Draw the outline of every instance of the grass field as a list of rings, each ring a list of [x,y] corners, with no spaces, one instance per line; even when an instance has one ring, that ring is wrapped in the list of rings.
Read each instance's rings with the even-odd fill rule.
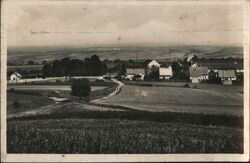
[[[178,86],[178,87],[170,86],[172,87],[156,86],[155,87],[149,86],[141,86],[125,85],[120,93],[116,96],[103,100],[96,100],[96,102],[100,103],[117,105],[121,106],[125,106],[140,110],[157,111],[189,112],[197,113],[216,114],[227,114],[241,116],[243,115],[243,90],[242,86],[229,86],[204,84],[200,84],[195,88],[187,88]]]
[[[54,102],[54,101],[45,96],[43,96],[39,94],[23,94],[11,92],[8,92],[7,95],[7,114],[17,113],[30,110],[47,105],[53,104]],[[17,102],[16,106],[15,106],[14,102]]]
[[[59,85],[61,86],[32,85],[20,85],[14,86],[8,86],[9,90],[7,92],[7,113],[10,114],[39,109],[41,107],[49,105],[55,103],[50,97],[74,99],[78,99],[79,98],[71,96],[70,86],[65,86]],[[92,91],[90,93],[90,98],[96,99],[95,98],[104,96],[109,93],[113,91],[114,88],[115,90],[115,86],[111,87],[99,86],[95,86],[91,87]]]
[[[144,121],[117,120],[89,119],[65,119],[57,120],[38,120],[10,121],[8,122],[7,141],[8,147],[7,149],[8,153],[90,153],[110,153],[108,154],[117,153],[242,153],[243,149],[242,142],[242,129],[228,127],[202,126],[173,123],[160,123]]]

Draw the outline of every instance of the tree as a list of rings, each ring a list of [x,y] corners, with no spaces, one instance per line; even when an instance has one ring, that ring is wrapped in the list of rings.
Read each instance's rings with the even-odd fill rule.
[[[48,63],[47,63],[43,66],[42,70],[43,74],[44,77],[48,77],[52,75],[52,66]]]
[[[71,85],[71,90],[72,90],[71,94],[80,98],[78,99],[81,100],[84,98],[85,101],[87,101],[87,97],[89,96],[91,89],[91,88],[90,84],[88,80],[74,80]]]
[[[30,60],[26,63],[28,63],[28,65],[34,65],[36,63],[34,61]]]
[[[61,61],[59,60],[54,60],[52,64],[52,72],[54,76],[65,76],[65,70],[63,65]]]

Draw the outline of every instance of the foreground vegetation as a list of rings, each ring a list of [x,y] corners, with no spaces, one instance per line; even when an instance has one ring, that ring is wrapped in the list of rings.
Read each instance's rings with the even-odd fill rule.
[[[8,153],[90,153],[88,154],[107,153],[111,154],[114,153],[159,153],[243,153],[242,137],[243,129],[214,126],[202,126],[173,123],[161,123],[142,121],[119,120],[89,119],[63,119],[61,120],[43,120],[9,121],[8,126],[7,138],[8,147],[7,149]]]
[[[10,119],[13,120],[32,120],[45,119],[43,120],[52,119],[68,119],[72,118],[83,119],[92,119],[90,118],[99,119],[114,119],[137,120],[143,121],[164,122],[173,122],[185,124],[205,125],[206,126],[210,125],[215,126],[223,126],[236,127],[243,128],[243,117],[224,115],[203,114],[203,113],[196,114],[192,113],[178,112],[151,112],[145,111],[135,110],[125,107],[119,107],[111,105],[97,105],[99,108],[99,110],[93,110],[89,109],[90,105],[83,105],[81,103],[77,104],[77,103],[73,105],[67,105],[67,104],[59,106],[55,109],[49,112],[49,114],[39,114],[31,116],[23,116]],[[93,106],[97,106],[94,103]],[[112,108],[108,110],[106,108]]]

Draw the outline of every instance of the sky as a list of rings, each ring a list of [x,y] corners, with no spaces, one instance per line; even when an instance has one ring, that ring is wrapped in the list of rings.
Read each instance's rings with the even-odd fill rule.
[[[242,26],[243,22],[241,6],[231,5],[202,5],[198,6],[186,5],[69,5],[10,5],[7,11],[7,42],[8,46],[80,46],[84,47],[99,46],[121,46],[125,45],[136,46],[160,46],[183,45],[238,45],[242,44]]]

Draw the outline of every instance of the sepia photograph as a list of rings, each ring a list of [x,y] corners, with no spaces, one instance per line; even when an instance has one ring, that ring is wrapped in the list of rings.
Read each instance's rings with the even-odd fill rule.
[[[34,162],[63,161],[104,162],[181,161],[210,161],[247,161],[249,157],[249,1],[126,1],[122,1],[32,0],[23,1],[11,0],[2,0],[1,12],[1,162]]]

